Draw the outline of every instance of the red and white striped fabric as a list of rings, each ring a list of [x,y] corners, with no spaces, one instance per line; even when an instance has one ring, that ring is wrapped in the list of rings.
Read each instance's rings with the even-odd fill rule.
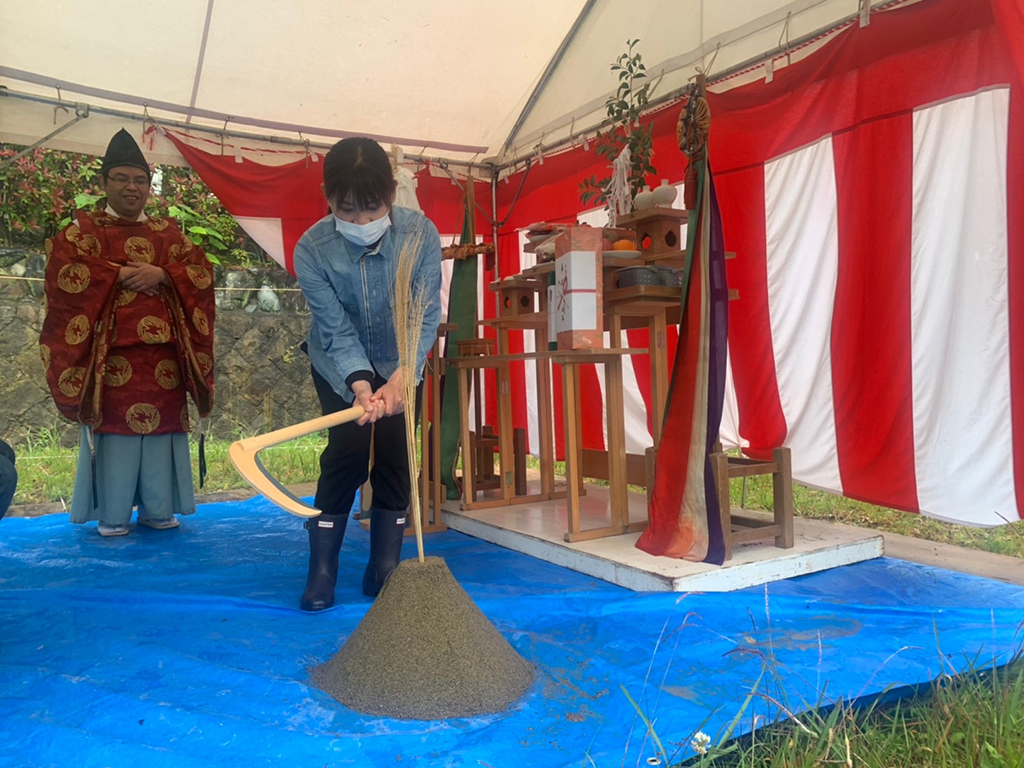
[[[759,180],[747,172],[741,182],[763,187],[767,327],[775,376],[786,445],[792,449],[794,477],[806,484],[955,521],[989,525],[1018,518],[1014,481],[1010,377],[1006,159],[1007,153],[1009,89],[996,88],[962,96],[824,138],[764,163]],[[733,334],[733,354],[746,354],[743,339]],[[723,198],[732,192],[732,180],[720,182]]]
[[[960,523],[987,526],[1018,520],[1024,507],[1024,303],[1024,13],[1010,1],[929,0],[876,16],[867,28],[851,27],[797,65],[776,69],[772,83],[758,82],[712,96],[711,154],[728,248],[738,256],[728,262],[729,283],[740,295],[730,306],[730,361],[722,439],[757,456],[783,444],[792,449],[794,478],[802,483],[871,502]],[[626,370],[628,446],[632,454],[651,444],[644,417],[650,392],[648,359],[638,356]],[[600,375],[584,379],[584,444],[602,448]],[[662,174],[673,173],[673,115],[655,117],[655,144]],[[569,207],[568,195],[538,181],[532,202],[528,185],[521,204]],[[629,332],[629,346],[646,346],[646,333]]]
[[[730,283],[741,295],[731,310],[730,349],[737,377],[741,429],[755,451],[784,443],[792,449],[794,478],[808,485],[954,522],[992,526],[1020,518],[1020,423],[1014,424],[1022,393],[1013,394],[1013,350],[1021,350],[1020,322],[1012,323],[1014,287],[1008,223],[1023,213],[1018,196],[1010,207],[1008,186],[1024,181],[1007,163],[1012,134],[1020,144],[1021,91],[1003,50],[999,30],[979,4],[947,1],[902,10],[903,18],[871,35],[856,29],[769,85],[748,86],[714,98],[713,152],[727,244],[739,257],[729,264]]]

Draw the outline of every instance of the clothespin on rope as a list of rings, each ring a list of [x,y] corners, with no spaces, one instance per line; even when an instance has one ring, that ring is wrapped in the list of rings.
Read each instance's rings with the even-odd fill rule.
[[[859,27],[862,28],[868,26],[870,22],[871,0],[859,0],[860,4],[859,15]]]
[[[783,47],[783,38],[785,41],[785,47],[786,63],[788,67],[791,63],[791,58],[789,33],[790,21],[792,16],[792,12],[788,12],[785,20],[783,29],[780,34],[779,47]]]
[[[404,151],[401,146],[392,143],[391,148],[391,162],[393,171],[397,171],[397,169],[403,165],[405,159],[404,156]]]
[[[143,109],[144,107],[142,126],[142,137],[148,140],[148,148],[151,152],[155,146],[155,137],[158,132],[163,132],[162,128],[157,122],[148,112],[148,102],[143,102]]]
[[[306,168],[311,160],[314,163],[319,162],[319,155],[312,149],[310,140],[304,137],[301,130],[298,131],[300,140],[304,148]]]
[[[58,104],[54,107],[53,116],[53,124],[57,125],[57,111],[59,110],[64,112],[67,114],[71,114],[67,107],[63,104],[60,84],[55,84],[57,95]]]
[[[230,116],[225,118],[224,124],[220,135],[221,145],[221,155],[223,156],[225,153],[225,144],[227,136],[227,126],[230,119]]]

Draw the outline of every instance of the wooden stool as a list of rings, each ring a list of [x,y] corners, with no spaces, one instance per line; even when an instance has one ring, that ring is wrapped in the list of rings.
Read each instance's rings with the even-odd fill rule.
[[[472,393],[473,409],[475,417],[476,431],[469,433],[470,445],[463,448],[472,452],[474,473],[474,487],[478,490],[501,488],[500,478],[494,473],[494,458],[499,449],[498,438],[492,427],[483,424],[480,369],[472,369]],[[475,338],[456,341],[458,357],[487,356],[495,354],[495,340],[487,338]]]
[[[426,361],[420,407],[421,418],[420,438],[421,468],[419,480],[420,486],[421,528],[424,533],[447,530],[446,524],[442,522],[443,486],[440,479],[441,467],[441,449],[440,430],[441,410],[440,385],[444,367],[444,361],[441,355],[441,341],[447,333],[457,330],[456,324],[440,324],[431,354]],[[415,533],[411,519],[405,535]]]
[[[762,461],[745,457],[731,457],[723,452],[721,444],[717,444],[711,458],[718,492],[725,543],[725,560],[732,559],[732,545],[775,537],[775,547],[788,549],[794,547],[793,499],[790,449],[784,447],[774,449],[771,461]],[[742,515],[733,515],[730,501],[729,480],[736,477],[743,477],[772,474],[773,490],[773,522],[767,522]]]

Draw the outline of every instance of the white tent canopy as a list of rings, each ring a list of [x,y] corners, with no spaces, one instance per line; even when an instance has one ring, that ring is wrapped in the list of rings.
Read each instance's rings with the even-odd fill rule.
[[[172,4],[143,0],[5,0],[0,6],[0,82],[14,98],[0,99],[0,141],[31,144],[74,117],[74,103],[89,104],[90,116],[56,136],[47,145],[98,154],[126,115],[182,122],[234,135],[261,135],[328,143],[348,133],[367,134],[415,153],[463,160],[493,158],[503,163],[596,125],[604,117],[603,102],[618,83],[608,66],[625,48],[626,38],[640,38],[639,47],[661,97],[685,85],[699,65],[720,73],[858,14],[861,0],[519,0],[515,4],[480,0],[358,1],[178,0]],[[57,94],[72,112],[53,110]]]

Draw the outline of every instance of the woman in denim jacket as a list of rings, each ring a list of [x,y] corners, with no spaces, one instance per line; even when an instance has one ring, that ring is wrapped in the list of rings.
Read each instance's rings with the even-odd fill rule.
[[[313,316],[305,347],[309,355],[314,383],[324,415],[359,404],[367,411],[360,420],[330,429],[328,443],[320,458],[321,471],[314,503],[323,514],[306,522],[310,547],[308,581],[300,602],[302,610],[317,611],[333,606],[340,548],[356,492],[367,479],[371,439],[373,434],[374,465],[370,476],[372,491],[370,558],[362,582],[363,593],[374,597],[399,562],[410,492],[402,385],[392,311],[392,294],[399,252],[407,240],[421,238],[414,280],[421,281],[431,299],[424,318],[415,372],[419,378],[440,323],[441,249],[436,227],[420,213],[394,206],[396,183],[386,151],[370,138],[356,137],[337,142],[324,159],[324,192],[332,212],[304,233],[294,251],[294,270]]]

